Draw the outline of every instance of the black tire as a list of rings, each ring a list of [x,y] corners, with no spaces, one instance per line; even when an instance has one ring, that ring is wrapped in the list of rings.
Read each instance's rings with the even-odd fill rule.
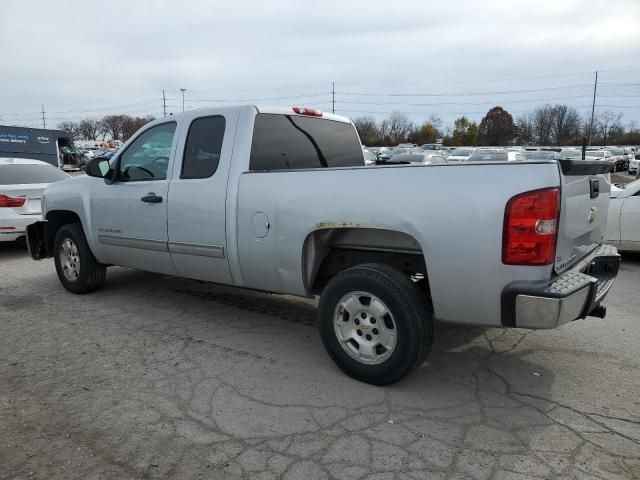
[[[106,275],[106,266],[98,262],[91,251],[85,237],[84,233],[80,224],[75,223],[62,226],[58,231],[55,238],[53,254],[57,275],[64,288],[70,292],[77,294],[82,294],[92,292],[98,289],[103,285]],[[76,246],[79,267],[79,271],[76,278],[68,278],[63,267],[62,252],[63,243],[68,239]]]
[[[328,353],[339,368],[352,377],[367,383],[378,385],[386,385],[396,382],[404,377],[425,360],[431,348],[433,337],[433,315],[431,306],[426,296],[410,278],[401,272],[389,266],[377,264],[364,264],[344,270],[331,279],[323,291],[319,303],[319,325],[321,338]],[[347,353],[336,333],[334,326],[334,320],[340,300],[352,292],[367,292],[381,300],[388,309],[395,323],[396,341],[395,347],[383,363],[373,364],[363,363]]]

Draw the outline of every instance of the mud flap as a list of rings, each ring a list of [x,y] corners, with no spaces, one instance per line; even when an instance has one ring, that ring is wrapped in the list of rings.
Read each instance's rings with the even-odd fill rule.
[[[26,236],[28,249],[31,256],[34,260],[39,260],[51,256],[47,249],[46,238],[46,226],[47,222],[43,221],[39,221],[27,226],[26,231],[27,235]]]

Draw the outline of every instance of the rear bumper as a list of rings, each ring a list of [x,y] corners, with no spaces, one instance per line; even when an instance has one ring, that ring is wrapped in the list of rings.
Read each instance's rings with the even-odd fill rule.
[[[41,220],[41,214],[24,215],[3,212],[0,215],[0,241],[12,241],[25,236],[26,228],[30,224]]]
[[[603,316],[604,310],[598,308],[614,283],[620,264],[620,257],[615,247],[608,245],[600,245],[597,249],[571,269],[553,280],[550,284],[534,287],[516,283],[509,286],[504,290],[502,297],[502,325],[523,328],[547,329],[554,328],[577,319],[581,319],[597,312],[599,316]]]

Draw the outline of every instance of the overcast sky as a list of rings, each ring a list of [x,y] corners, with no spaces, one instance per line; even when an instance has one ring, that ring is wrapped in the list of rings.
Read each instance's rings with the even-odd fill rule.
[[[162,115],[162,89],[166,89],[168,112],[179,112],[182,108],[180,88],[185,88],[186,109],[226,104],[253,103],[315,106],[330,111],[332,84],[335,80],[336,112],[355,118],[369,112],[380,119],[395,109],[407,113],[416,123],[435,113],[448,123],[461,113],[479,120],[491,106],[502,105],[516,117],[547,101],[567,103],[586,113],[590,111],[594,70],[600,70],[596,108],[624,112],[624,123],[640,119],[640,0],[571,0],[361,1],[243,1],[63,1],[2,0],[0,14],[0,123],[41,126],[39,111],[44,104],[48,128],[63,120],[117,113]]]

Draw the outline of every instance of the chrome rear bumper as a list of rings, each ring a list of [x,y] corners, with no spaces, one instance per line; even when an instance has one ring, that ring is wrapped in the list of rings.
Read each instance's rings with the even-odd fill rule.
[[[605,310],[598,307],[611,288],[617,275],[620,263],[620,257],[615,247],[608,245],[600,245],[597,249],[571,269],[555,279],[548,285],[538,288],[515,284],[506,287],[502,297],[502,325],[523,328],[547,329],[554,328],[577,319],[583,318],[597,312],[598,316],[603,316]]]

